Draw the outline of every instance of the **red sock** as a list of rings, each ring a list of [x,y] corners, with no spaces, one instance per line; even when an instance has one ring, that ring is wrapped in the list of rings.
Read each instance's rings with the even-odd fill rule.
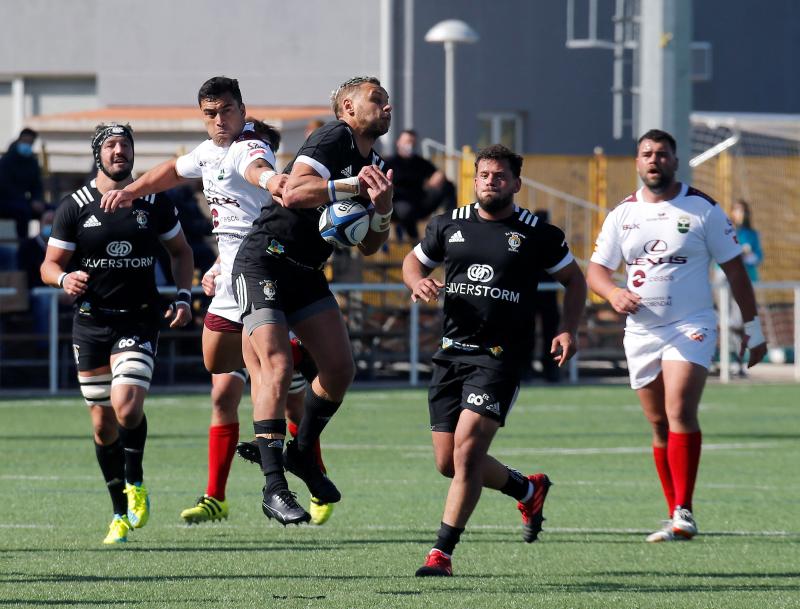
[[[209,426],[208,461],[208,481],[206,494],[220,500],[224,500],[226,484],[239,436],[239,422],[223,425]]]
[[[668,505],[668,514],[670,519],[675,506],[674,491],[673,481],[670,470],[667,453],[667,447],[653,446],[653,455],[657,471],[665,498]]]
[[[700,431],[687,434],[674,433],[670,431],[668,435],[668,442],[667,451],[670,471],[674,480],[675,505],[692,510],[692,498],[698,470],[701,451],[702,435]]]
[[[316,460],[318,465],[323,473],[327,473],[327,471],[321,456],[321,447],[320,443],[319,438],[317,438],[313,448]],[[293,437],[297,437],[298,426],[295,422],[287,421],[287,430]]]

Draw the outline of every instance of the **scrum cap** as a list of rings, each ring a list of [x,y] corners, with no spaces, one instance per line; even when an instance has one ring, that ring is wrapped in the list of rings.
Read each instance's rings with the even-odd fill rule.
[[[101,163],[100,151],[103,144],[108,138],[118,136],[126,137],[129,141],[132,149],[134,145],[133,131],[129,124],[123,124],[111,122],[98,125],[92,138],[91,143],[94,158],[97,168],[107,175],[109,175]]]

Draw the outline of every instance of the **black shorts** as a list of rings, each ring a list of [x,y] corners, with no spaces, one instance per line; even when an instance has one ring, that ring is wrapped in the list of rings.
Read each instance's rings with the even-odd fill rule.
[[[136,352],[146,354],[155,359],[157,350],[161,321],[155,307],[151,310],[135,313],[107,316],[87,316],[76,312],[73,322],[73,352],[78,371],[87,371],[110,365],[110,355],[122,352]]]
[[[242,322],[249,335],[258,327],[265,324],[278,323],[290,326],[326,309],[339,308],[329,288],[327,280],[322,270],[307,269],[268,254],[255,257],[240,249],[233,267],[233,280],[234,294],[242,314]]]
[[[467,409],[499,422],[502,427],[517,397],[519,388],[519,376],[495,369],[452,361],[435,359],[432,379],[429,391],[429,412],[432,431],[454,433],[462,409]]]

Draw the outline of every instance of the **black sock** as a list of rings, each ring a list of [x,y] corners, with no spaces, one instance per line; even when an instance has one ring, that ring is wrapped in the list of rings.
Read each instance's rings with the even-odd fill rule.
[[[441,522],[440,528],[437,535],[437,541],[433,547],[451,556],[456,545],[459,541],[461,533],[463,533],[464,528],[456,528]]]
[[[111,497],[114,513],[124,515],[127,511],[127,498],[124,494],[125,464],[124,452],[121,443],[118,439],[109,445],[102,445],[95,443],[96,457]]]
[[[504,494],[510,496],[519,501],[521,501],[528,493],[530,481],[520,472],[506,466],[509,474],[508,480],[500,490]]]
[[[266,485],[268,493],[275,493],[281,490],[288,490],[288,484],[285,477],[283,462],[283,450],[287,426],[284,418],[275,420],[266,420],[254,421],[253,425],[261,457],[262,471],[266,480]],[[268,438],[260,437],[259,434],[265,434],[282,435],[284,438]]]
[[[336,413],[342,402],[336,402],[325,399],[316,395],[310,387],[306,390],[304,401],[304,414],[298,426],[298,433],[296,439],[298,449],[303,452],[312,450],[315,442],[319,437],[330,419]]]
[[[147,420],[144,414],[138,427],[131,429],[119,425],[119,439],[124,449],[125,459],[125,480],[130,484],[143,482],[143,456],[145,444],[147,436]]]

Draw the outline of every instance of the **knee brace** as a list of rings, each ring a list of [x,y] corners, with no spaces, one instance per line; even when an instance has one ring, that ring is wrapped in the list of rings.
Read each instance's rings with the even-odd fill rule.
[[[107,373],[91,376],[78,376],[81,392],[86,402],[87,406],[97,405],[104,406],[111,406],[110,396],[112,380],[112,374]]]
[[[151,382],[153,371],[154,361],[152,357],[144,353],[136,352],[121,352],[112,366],[112,387],[123,384],[140,386],[148,390]]]

